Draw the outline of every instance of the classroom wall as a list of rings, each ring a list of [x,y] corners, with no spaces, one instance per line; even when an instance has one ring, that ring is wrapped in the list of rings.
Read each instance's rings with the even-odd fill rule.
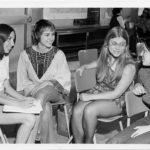
[[[51,20],[57,28],[57,26],[72,26],[73,24],[73,20],[75,19],[51,19]],[[33,24],[40,19],[44,18],[43,15],[43,8],[33,8],[32,11],[32,19],[33,21],[32,22]],[[59,13],[58,14],[59,16]]]
[[[111,17],[112,12],[111,14],[113,8],[100,8],[100,25],[104,26],[109,24]],[[125,18],[129,16],[131,16],[133,22],[134,21],[135,21],[137,17],[137,10],[139,9],[135,8],[123,8],[123,17]],[[73,24],[74,19],[51,19],[51,20],[55,25],[56,26],[72,26]],[[43,8],[33,8],[32,11],[33,17],[32,15],[33,19],[33,22],[35,22],[40,19],[44,17],[43,10]],[[56,15],[60,15],[59,13]],[[71,17],[74,18],[74,16]]]

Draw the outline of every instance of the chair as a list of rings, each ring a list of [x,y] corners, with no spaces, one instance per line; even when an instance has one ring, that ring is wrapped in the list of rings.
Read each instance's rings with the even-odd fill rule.
[[[70,126],[68,113],[67,108],[67,104],[65,100],[62,100],[62,101],[54,103],[51,103],[52,106],[58,106],[62,105],[64,110],[66,123],[67,127],[68,135],[68,142],[66,143],[70,143],[70,142],[72,139],[70,132]]]
[[[98,49],[88,49],[84,50],[80,50],[78,53],[78,57],[80,65],[81,66],[85,64],[87,64],[95,60],[97,60],[98,56]]]
[[[49,107],[53,106],[51,107],[59,106],[63,106],[64,111],[65,115],[65,118],[67,127],[68,135],[68,139],[67,143],[70,143],[71,142],[73,138],[70,133],[70,126],[68,113],[67,108],[67,102],[63,99],[55,103],[49,103]],[[39,122],[39,126],[38,129],[39,127],[37,135],[40,135],[41,122],[40,124]],[[39,137],[37,136],[37,137],[36,141],[40,141]]]
[[[75,73],[75,85],[77,93],[77,100],[78,102],[80,92],[82,92],[91,88],[95,86],[96,82],[95,73],[95,68],[93,69],[88,69],[84,70],[83,74],[81,75],[83,76],[80,76],[78,71],[76,72]],[[116,120],[120,121],[119,122],[120,130],[123,130],[123,125],[121,119],[124,116],[120,115],[117,115],[117,116],[106,118],[99,118],[96,120],[103,122],[112,122]],[[94,138],[93,140],[95,144],[96,142],[96,138],[94,134]]]
[[[2,143],[6,144],[7,143],[8,144],[9,143],[7,138],[5,134],[3,133],[1,127],[0,129],[0,137],[2,141]]]
[[[130,126],[131,118],[133,115],[143,112],[145,112],[145,117],[149,115],[148,114],[149,109],[142,101],[142,97],[137,97],[139,96],[134,95],[132,91],[129,91],[125,93],[125,101],[126,105],[127,121],[127,127]]]

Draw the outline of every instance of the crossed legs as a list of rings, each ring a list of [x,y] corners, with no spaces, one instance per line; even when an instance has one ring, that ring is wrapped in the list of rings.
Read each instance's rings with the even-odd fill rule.
[[[44,143],[54,143],[56,141],[55,138],[54,127],[52,113],[52,109],[51,102],[54,102],[52,103],[59,101],[60,99],[59,95],[56,89],[55,90],[53,86],[49,86],[49,85],[39,90],[34,97],[41,100],[42,106],[43,106],[43,110],[40,115],[40,130],[41,142]]]

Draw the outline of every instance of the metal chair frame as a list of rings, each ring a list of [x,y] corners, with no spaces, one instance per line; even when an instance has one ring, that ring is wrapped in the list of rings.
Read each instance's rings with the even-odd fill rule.
[[[7,138],[5,134],[3,133],[1,127],[0,129],[0,137],[1,139],[3,144],[8,144],[9,143]]]
[[[93,78],[95,78],[95,73],[92,69],[88,69],[84,71],[88,73],[86,73],[81,77],[79,77],[79,73],[77,71],[75,74],[75,83],[77,94],[77,101],[79,100],[79,96],[80,92],[84,91],[84,87],[87,91],[87,86],[85,86],[87,83],[88,82]],[[106,118],[99,118],[96,120],[103,122],[114,122],[112,121],[118,120],[119,122],[120,130],[122,131],[123,129],[123,125],[121,119],[123,116],[124,115],[117,115],[117,116]],[[95,134],[93,138],[94,143],[96,143],[96,139]],[[86,77],[90,74],[90,78]],[[84,78],[86,79],[86,81],[81,79]],[[78,87],[81,85],[82,85],[82,88]]]

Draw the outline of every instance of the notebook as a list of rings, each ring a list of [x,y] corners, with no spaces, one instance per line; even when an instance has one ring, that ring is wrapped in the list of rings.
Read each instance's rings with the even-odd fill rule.
[[[79,72],[76,72],[75,75],[75,83],[77,92],[82,92],[88,90],[92,88],[96,85],[96,79],[95,75],[96,69],[94,68],[90,69],[85,69],[83,72],[82,76],[80,76]]]
[[[21,108],[16,106],[4,105],[3,110],[3,112],[14,112],[19,113],[17,112],[22,113],[27,113],[38,114],[42,111],[42,107],[40,101],[35,101],[34,106],[33,106],[29,108]]]

